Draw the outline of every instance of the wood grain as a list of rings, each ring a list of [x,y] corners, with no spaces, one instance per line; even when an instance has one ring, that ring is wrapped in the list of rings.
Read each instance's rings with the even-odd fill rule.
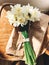
[[[5,16],[6,16],[6,11],[3,9],[0,20],[0,59],[8,60],[12,61],[16,61],[20,59],[22,57],[18,57],[7,55],[5,52],[6,46],[10,36],[13,29],[13,26],[11,26]]]
[[[1,18],[0,18],[0,58],[5,60],[10,60],[11,61],[19,60],[19,58],[18,57],[10,56],[5,54],[5,50],[8,40],[9,39],[11,32],[13,28],[11,25],[10,26],[8,21],[5,16],[6,16],[6,11],[4,10],[2,11]],[[49,16],[46,16],[46,15],[43,16],[44,19],[45,20],[45,18],[46,18],[46,21],[49,21]],[[48,54],[49,54],[49,51],[48,51]],[[46,17],[45,16],[46,16]],[[46,17],[47,17],[47,18]],[[16,59],[17,58],[17,59]]]

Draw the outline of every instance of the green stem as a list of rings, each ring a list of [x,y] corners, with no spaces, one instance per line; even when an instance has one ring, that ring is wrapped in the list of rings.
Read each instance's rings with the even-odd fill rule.
[[[28,42],[24,42],[24,47],[26,60],[26,63],[30,65],[35,65],[36,56],[33,49],[32,48],[29,41]],[[26,31],[22,31],[22,33],[25,38],[25,39],[29,37],[27,31],[25,30]]]
[[[28,63],[28,59],[27,56],[28,58],[28,53],[26,49],[27,48],[25,42],[24,45],[24,49],[25,53],[24,51],[26,59],[25,63],[27,64]]]
[[[32,48],[29,42],[27,42],[27,46],[28,50],[29,53],[32,58],[32,61],[34,57],[34,60],[36,60],[36,56],[33,49]],[[30,51],[29,52],[29,50],[30,50]]]

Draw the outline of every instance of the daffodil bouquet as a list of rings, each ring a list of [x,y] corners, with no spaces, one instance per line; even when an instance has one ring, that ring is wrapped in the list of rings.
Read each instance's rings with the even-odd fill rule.
[[[9,11],[7,11],[7,16],[6,16],[8,19],[10,24],[14,26],[15,27],[19,27],[20,28],[19,31],[21,31],[22,35],[24,38],[25,39],[24,42],[22,42],[24,45],[24,51],[25,59],[26,57],[25,63],[29,65],[36,65],[36,56],[34,50],[34,48],[33,50],[29,40],[29,36],[28,32],[29,24],[30,22],[34,22],[33,23],[37,21],[41,21],[40,20],[41,13],[38,8],[32,8],[34,7],[29,5],[31,4],[21,6],[21,4],[17,4],[13,6],[11,5],[10,4],[11,10]]]

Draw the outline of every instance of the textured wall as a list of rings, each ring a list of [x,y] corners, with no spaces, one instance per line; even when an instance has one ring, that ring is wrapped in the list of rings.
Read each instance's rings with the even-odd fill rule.
[[[10,3],[25,3],[26,4],[26,3],[30,3],[30,0],[0,0],[0,5],[2,5],[4,3],[10,2]],[[32,0],[31,0],[32,1]],[[32,3],[32,2],[31,3]]]

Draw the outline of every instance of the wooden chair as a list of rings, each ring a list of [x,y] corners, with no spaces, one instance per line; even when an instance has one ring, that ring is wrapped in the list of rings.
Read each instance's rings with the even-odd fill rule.
[[[4,49],[2,50],[3,51],[3,53],[1,52],[0,55],[3,57],[2,59],[6,58],[7,57],[7,54],[6,57],[3,54],[4,53]],[[45,53],[49,55],[49,51],[47,50],[48,49],[48,45],[46,46],[46,50]],[[47,36],[48,36],[48,41],[49,41],[49,26],[48,26],[48,33],[47,33]],[[4,6],[9,5],[9,4],[3,5],[3,6],[0,12],[0,15],[1,15],[1,11],[2,11],[2,9],[4,8]],[[12,61],[12,57],[9,56],[9,55],[7,59],[9,59],[10,58],[10,61]],[[10,28],[10,33],[11,33],[13,27],[9,27]],[[16,59],[14,56],[13,61],[15,61]],[[9,3],[13,5],[13,3]],[[5,11],[4,12],[5,12]],[[5,14],[4,14],[5,15]],[[7,21],[7,20],[6,20]],[[48,42],[49,43],[49,42]],[[6,44],[5,45],[6,45]],[[1,46],[0,46],[1,47]],[[4,47],[3,48],[4,48]],[[2,48],[1,48],[2,49]],[[15,59],[15,60],[14,60]],[[20,64],[20,63],[19,64]]]

